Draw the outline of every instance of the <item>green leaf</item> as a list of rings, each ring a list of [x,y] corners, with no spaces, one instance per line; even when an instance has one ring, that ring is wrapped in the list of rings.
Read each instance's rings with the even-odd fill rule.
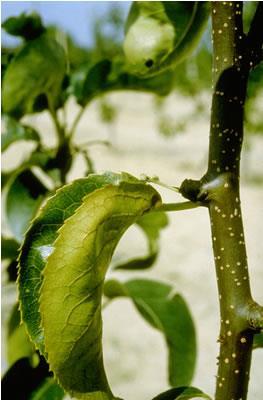
[[[91,97],[100,93],[105,90],[108,84],[108,77],[110,73],[111,69],[111,62],[108,60],[102,60],[93,66],[89,71],[84,82],[83,87],[83,99],[82,101],[85,105]]]
[[[150,186],[124,173],[120,174],[109,173],[101,176],[95,175],[76,181],[60,190],[45,205],[27,233],[20,258],[19,294],[23,320],[33,341],[47,357],[51,368],[62,386],[73,396],[83,399],[113,399],[103,367],[101,342],[101,300],[104,277],[113,252],[122,234],[138,218],[160,200],[158,193]],[[41,294],[39,299],[39,287]]]
[[[36,38],[43,33],[45,29],[42,23],[40,16],[37,13],[33,12],[28,14],[23,13],[18,16],[9,18],[2,23],[2,27],[5,31],[11,35],[16,36],[21,36],[27,40],[31,40]]]
[[[59,400],[63,399],[65,394],[64,393],[63,389],[51,378],[47,378],[31,395],[29,399],[30,400]]]
[[[38,38],[26,43],[19,53],[14,57],[8,66],[3,79],[2,100],[3,111],[8,114],[18,117],[28,113],[33,112],[34,104],[39,96],[45,96],[48,100],[52,107],[55,107],[58,99],[66,69],[66,60],[63,48],[52,38],[45,34],[43,34]]]
[[[16,240],[20,243],[23,238],[23,236],[28,227],[29,223],[36,213],[43,199],[47,192],[47,189],[31,170],[25,170],[19,174],[9,186],[6,198],[6,213],[9,226]]]
[[[2,236],[1,239],[1,256],[2,260],[9,259],[16,259],[18,255],[19,244],[15,239],[11,238],[7,238]]]
[[[59,176],[60,172],[58,168],[58,164],[56,158],[57,153],[57,149],[48,149],[40,147],[31,153],[27,159],[25,159],[19,167],[19,169],[21,172],[26,169],[28,169],[35,166],[39,167],[42,171],[56,181],[57,180],[53,178]],[[11,176],[17,175],[17,169],[10,171]]]
[[[12,59],[15,55],[16,50],[14,48],[10,49],[11,48],[6,48],[2,47],[1,52],[1,75],[2,81],[7,68],[10,63]]]
[[[174,76],[173,72],[167,72],[153,77],[142,79],[127,71],[127,67],[124,62],[121,58],[120,60],[114,60],[112,63],[112,67],[110,77],[109,90],[132,90],[152,93],[156,94],[160,96],[166,96],[171,92],[173,85]]]
[[[33,166],[37,166],[41,168],[42,170],[48,174],[51,169],[53,169],[53,165],[56,153],[56,149],[47,149],[39,148],[31,153],[28,159],[24,161],[24,162],[21,167],[23,168],[27,167],[28,168]]]
[[[263,348],[263,332],[259,333],[258,333],[254,335],[253,344],[253,349],[262,348]]]
[[[10,366],[14,364],[18,360],[25,357],[29,358],[33,357],[35,351],[33,346],[29,339],[25,329],[25,325],[20,323],[20,313],[18,309],[18,305],[16,304],[11,314],[10,319],[8,323],[8,330],[7,335],[8,333],[7,344],[7,359]]]
[[[14,119],[7,116],[6,115],[5,124],[6,124],[5,128],[5,132],[2,136],[2,151],[5,151],[11,144],[20,140],[30,140],[38,142],[40,141],[40,137],[36,130],[33,128],[29,126],[25,125],[23,125]]]
[[[137,1],[132,3],[126,26],[126,35],[124,43],[124,51],[129,69],[132,73],[142,76],[150,76],[161,72],[176,65],[190,55],[199,42],[207,22],[210,10],[209,3],[197,1],[193,2],[185,2],[181,1],[171,2],[159,1],[149,2]]]
[[[12,365],[18,360],[22,358],[26,357],[30,358],[34,356],[35,350],[31,342],[30,342],[27,334],[24,325],[19,325],[13,333],[8,339],[7,344],[7,357],[8,363],[10,366]]]
[[[159,249],[159,238],[160,230],[164,228],[168,225],[168,216],[164,213],[159,212],[157,213],[152,213],[143,215],[137,222],[137,225],[142,229],[145,234],[147,238],[148,244],[148,252],[147,256],[140,258],[135,258],[124,263],[118,265],[113,268],[117,269],[124,269],[128,270],[139,269],[146,269],[151,267],[154,263],[158,255]]]
[[[126,90],[132,90],[157,94],[161,96],[167,95],[172,89],[173,77],[173,73],[169,73],[161,74],[155,77],[146,79],[141,79],[131,74],[127,73],[123,60],[115,60],[112,62],[106,59],[94,65],[85,69],[81,69],[73,74],[71,78],[71,87],[70,92],[76,97],[77,101],[80,105],[84,106],[96,96],[109,91]]]
[[[72,74],[71,78],[70,87],[70,92],[75,96],[77,100],[79,105],[85,106],[92,99],[96,96],[107,90],[109,85],[109,75],[111,71],[112,64],[110,60],[104,59],[92,65],[86,65],[78,70]]]
[[[41,212],[33,222],[25,237],[20,258],[19,294],[21,305],[22,319],[26,323],[29,334],[38,349],[44,354],[43,331],[40,325],[39,303],[37,294],[39,293],[43,277],[42,272],[45,266],[48,255],[53,251],[55,239],[57,238],[59,229],[64,223],[67,218],[70,217],[81,204],[84,196],[108,184],[114,183],[116,177],[110,174],[106,174],[101,176],[96,175],[92,175],[87,178],[77,180],[57,191],[56,195],[50,198],[42,209]]]
[[[176,388],[173,388],[167,391],[160,394],[152,400],[185,400],[197,398],[203,398],[209,400],[211,400],[211,398],[200,390],[194,387],[180,387]]]
[[[137,279],[122,283],[112,280],[106,282],[104,288],[104,293],[107,297],[112,298],[120,296],[130,297],[138,310],[150,325],[157,329],[163,334],[166,341],[169,353],[169,381],[172,386],[188,385],[192,379],[194,371],[196,359],[196,342],[194,324],[188,308],[183,298],[178,294],[173,294],[173,288],[169,285],[156,281]]]

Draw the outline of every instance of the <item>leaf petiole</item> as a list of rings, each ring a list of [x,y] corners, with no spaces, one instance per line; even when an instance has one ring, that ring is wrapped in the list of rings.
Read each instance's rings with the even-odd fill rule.
[[[196,208],[202,205],[201,204],[200,202],[196,202],[186,201],[187,202],[171,203],[165,203],[161,205],[158,207],[151,209],[150,213],[151,212],[164,212],[177,211],[181,211]]]

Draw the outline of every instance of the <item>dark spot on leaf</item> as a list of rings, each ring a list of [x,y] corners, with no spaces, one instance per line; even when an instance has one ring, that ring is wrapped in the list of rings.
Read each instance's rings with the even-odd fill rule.
[[[148,59],[145,63],[145,65],[147,68],[151,68],[153,66],[154,62],[152,59]]]

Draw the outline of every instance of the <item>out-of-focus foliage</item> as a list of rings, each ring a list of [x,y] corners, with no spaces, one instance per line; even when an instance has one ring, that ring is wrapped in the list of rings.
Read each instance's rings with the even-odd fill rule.
[[[152,76],[163,72],[168,69],[173,68],[183,60],[189,57],[199,43],[207,23],[210,12],[210,7],[209,2],[204,1],[190,2],[170,1],[172,2],[158,1],[152,2],[134,1],[132,3],[125,27],[125,39],[123,45],[126,60],[129,70],[136,75],[144,77]]]
[[[67,54],[68,66],[71,78],[64,82],[66,93],[78,96],[89,71],[99,62],[106,59],[111,61],[112,65],[123,65],[121,44],[123,36],[124,16],[121,10],[114,4],[107,14],[95,20],[92,29],[94,44],[93,48],[85,48],[77,44],[69,34],[61,33],[56,26],[48,27],[48,32],[60,42]],[[163,113],[164,106],[156,109],[159,132],[168,138],[185,131],[188,125],[196,118],[197,114],[207,114],[199,94],[211,89],[211,79],[212,51],[210,41],[210,26],[204,34],[202,40],[194,54],[189,59],[177,65],[174,72],[164,73],[160,81],[154,82],[155,88],[152,93],[168,95],[171,91],[190,98],[196,104],[195,111],[190,111],[186,117],[179,120],[176,116],[172,119]],[[250,73],[245,118],[246,130],[250,133],[261,133],[263,125],[262,117],[254,112],[256,102],[258,102],[263,84],[263,69],[261,65]],[[118,114],[106,95],[101,104],[101,118],[106,122],[112,123]],[[244,26],[247,31],[256,7],[256,2],[245,2],[244,7]],[[2,75],[7,67],[6,66],[15,53],[12,49],[3,49],[2,66]],[[122,79],[121,84],[123,88],[138,90],[138,85]],[[148,86],[146,82],[141,83],[142,90]],[[118,90],[117,84],[111,90]],[[164,91],[164,81],[166,86]]]
[[[263,93],[263,63],[260,63],[255,69],[251,71],[249,78],[247,94],[247,98],[245,108],[245,126],[248,133],[257,134],[263,134],[263,120],[262,113],[258,112],[258,110],[260,107],[260,103],[262,103]]]
[[[196,341],[194,325],[192,318],[186,303],[180,294],[174,292],[174,288],[169,285],[156,281],[139,279],[135,279],[122,283],[116,280],[110,280],[105,283],[104,290],[105,295],[111,300],[118,297],[126,297],[130,298],[141,315],[149,324],[163,334],[166,342],[169,354],[168,361],[169,384],[176,387],[190,384],[193,376],[196,360]]]
[[[31,127],[29,126],[23,125],[18,122],[14,119],[7,116],[6,116],[5,120],[6,128],[5,132],[2,137],[2,151],[5,151],[11,144],[20,140],[29,140],[37,142],[41,141],[38,132]]]
[[[142,257],[135,258],[134,255],[132,260],[129,260],[121,264],[115,266],[115,269],[133,270],[134,269],[145,269],[149,268],[153,265],[157,258],[159,251],[159,241],[160,231],[168,225],[168,219],[166,214],[161,212],[151,215],[145,215],[140,218],[137,223],[144,233],[147,239],[147,243],[148,251],[146,256]]]
[[[44,197],[47,192],[47,188],[43,184],[31,170],[27,169],[20,173],[15,178],[10,184],[7,190],[6,207],[6,214],[10,229],[13,235],[18,242],[21,242],[24,234],[28,227],[30,221],[37,211]]]
[[[204,399],[211,400],[211,399],[207,394],[203,393],[200,389],[193,387],[178,387],[169,390],[160,394],[152,400],[188,400],[197,398],[200,399]]]
[[[36,38],[42,34],[45,30],[40,17],[37,13],[34,12],[30,14],[23,13],[17,17],[11,17],[6,20],[2,25],[6,32],[14,36],[19,36],[27,40],[31,40]]]
[[[2,101],[3,111],[18,118],[25,114],[33,111],[36,100],[39,96],[44,95],[52,105],[52,108],[56,106],[65,72],[65,61],[63,49],[56,41],[49,37],[44,33],[35,39],[26,43],[12,60],[9,64],[3,77],[3,82]]]

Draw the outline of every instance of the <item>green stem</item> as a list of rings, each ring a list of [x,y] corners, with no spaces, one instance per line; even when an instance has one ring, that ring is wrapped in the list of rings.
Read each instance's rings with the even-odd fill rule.
[[[251,308],[254,304],[250,289],[247,258],[240,202],[239,183],[240,156],[243,138],[243,113],[248,76],[248,70],[245,58],[246,52],[242,21],[242,2],[212,2],[212,11],[213,46],[214,50],[213,67],[213,80],[214,90],[212,104],[208,170],[206,175],[203,179],[203,191],[206,190],[211,224],[212,237],[220,304],[221,323],[219,340],[220,344],[220,351],[217,377],[216,400],[245,400],[247,395],[254,330],[249,322]]]
[[[246,56],[250,54],[246,38],[243,32],[242,17],[242,2],[212,2],[213,62],[213,94],[210,133],[208,171],[200,181],[185,180],[180,189],[181,193],[187,198],[193,201],[201,201],[209,208],[213,247],[218,287],[221,319],[219,340],[220,346],[220,354],[218,358],[218,368],[215,400],[246,400],[247,394],[253,339],[253,335],[262,327],[262,307],[256,304],[252,298],[250,289],[247,258],[240,202],[239,182],[240,157],[243,138],[243,121],[244,107],[250,63]]]
[[[64,142],[65,137],[65,133],[64,129],[61,125],[58,119],[56,111],[53,106],[52,100],[49,100],[49,110],[52,120],[54,124],[55,128],[58,138],[59,145]]]
[[[71,167],[73,158],[72,157],[71,145],[70,138],[66,136],[65,131],[65,127],[61,125],[58,118],[57,113],[53,105],[52,99],[49,99],[49,111],[54,124],[58,139],[58,143],[57,150],[54,162],[54,167],[60,170],[60,178],[61,184],[66,184],[66,178],[67,174]]]
[[[82,107],[77,114],[77,115],[74,121],[73,122],[71,129],[69,130],[68,137],[71,138],[72,138],[76,130],[78,124],[84,113],[86,109],[86,105],[85,107]]]

